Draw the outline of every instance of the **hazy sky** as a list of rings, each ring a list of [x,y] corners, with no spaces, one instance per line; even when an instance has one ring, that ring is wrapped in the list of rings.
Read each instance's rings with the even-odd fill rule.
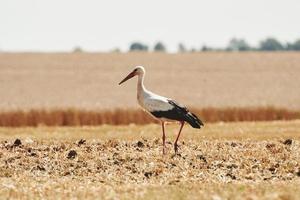
[[[129,45],[133,41],[141,41],[150,45],[159,40],[163,41],[169,50],[176,50],[179,42],[183,42],[188,47],[200,48],[204,44],[217,47],[226,45],[231,37],[237,37],[246,38],[250,44],[255,45],[262,39],[268,36],[273,36],[284,42],[300,38],[300,0],[187,0],[183,1],[169,0],[109,0],[105,1],[99,0],[0,0],[0,49],[11,51],[69,51],[76,46],[81,46],[84,50],[95,51],[107,51],[119,46],[123,50],[127,50]]]

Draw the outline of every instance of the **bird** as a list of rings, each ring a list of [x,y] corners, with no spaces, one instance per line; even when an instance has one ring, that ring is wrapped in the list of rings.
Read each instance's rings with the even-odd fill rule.
[[[174,143],[174,147],[175,155],[177,155],[178,151],[178,145],[177,143],[184,125],[186,122],[194,128],[199,129],[204,126],[203,122],[194,114],[191,112],[184,106],[171,99],[154,93],[146,89],[144,85],[144,80],[146,72],[144,66],[137,66],[118,84],[120,85],[126,81],[136,76],[138,77],[137,86],[137,96],[138,104],[147,112],[155,118],[161,122],[162,130],[163,154],[167,153],[166,152],[166,142],[165,125],[167,122],[171,122],[176,121],[180,122],[180,128]]]

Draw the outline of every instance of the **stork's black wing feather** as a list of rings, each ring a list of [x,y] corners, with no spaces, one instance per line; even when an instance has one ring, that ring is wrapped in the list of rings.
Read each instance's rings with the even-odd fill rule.
[[[175,100],[168,99],[168,103],[172,105],[174,107],[170,110],[164,111],[155,111],[151,112],[151,114],[158,118],[165,118],[173,120],[181,121],[185,121],[189,123],[192,127],[197,128],[201,128],[203,125],[202,121],[194,114],[189,111],[186,107],[179,104],[174,101]]]

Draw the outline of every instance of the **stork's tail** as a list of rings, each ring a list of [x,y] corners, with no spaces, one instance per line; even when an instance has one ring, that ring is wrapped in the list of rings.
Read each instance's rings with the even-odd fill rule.
[[[200,129],[202,125],[203,126],[204,126],[203,122],[194,114],[190,112],[189,111],[186,115],[186,122],[188,122],[193,128],[197,128]]]

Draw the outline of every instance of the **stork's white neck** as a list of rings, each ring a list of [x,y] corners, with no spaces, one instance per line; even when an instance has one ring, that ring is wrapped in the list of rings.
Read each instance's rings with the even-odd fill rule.
[[[144,108],[144,100],[145,96],[147,93],[147,91],[144,85],[144,81],[145,73],[140,74],[138,76],[137,91],[137,99],[139,104]]]
[[[144,84],[144,80],[145,74],[143,73],[138,75],[137,91],[138,95],[140,95],[138,94],[146,90]]]

